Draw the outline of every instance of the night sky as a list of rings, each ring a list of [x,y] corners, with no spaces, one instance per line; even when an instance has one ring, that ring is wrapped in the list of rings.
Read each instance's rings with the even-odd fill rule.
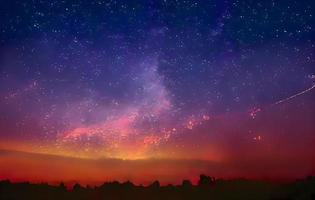
[[[14,1],[0,1],[0,149],[87,159],[149,160],[158,159],[194,161],[194,171],[198,172],[198,161],[214,162],[225,167],[250,169],[251,174],[259,177],[262,166],[272,166],[271,171],[284,171],[285,178],[315,174],[315,71],[315,2],[311,0],[254,1],[250,0],[158,1],[82,1],[50,0]],[[222,176],[247,176],[237,170],[233,172],[218,173]],[[174,170],[181,164],[171,163]],[[11,177],[6,174],[0,174],[1,178]],[[200,164],[201,171],[206,169],[204,164]],[[205,170],[211,174],[210,166]],[[274,176],[267,173],[263,176]]]

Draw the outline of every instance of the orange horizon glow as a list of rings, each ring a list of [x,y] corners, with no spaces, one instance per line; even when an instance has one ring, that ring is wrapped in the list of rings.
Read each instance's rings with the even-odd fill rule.
[[[57,184],[61,182],[71,185],[77,182],[83,185],[99,185],[105,182],[116,181],[123,182],[130,181],[136,184],[142,184],[147,185],[151,183],[155,180],[159,180],[163,185],[172,184],[181,184],[182,180],[187,179],[191,180],[195,184],[196,184],[200,174],[205,174],[220,178],[230,179],[242,177],[250,179],[285,180],[305,177],[315,173],[314,167],[306,167],[302,164],[298,162],[288,167],[289,161],[266,160],[266,165],[262,166],[249,161],[240,163],[236,162],[220,162],[203,160],[177,159],[139,159],[135,160],[113,159],[92,159],[68,157],[62,156],[21,152],[4,150],[0,150],[0,180],[8,179],[14,182],[30,181],[35,183],[46,182],[50,184]],[[294,170],[299,167],[299,171]]]
[[[5,150],[39,154],[59,156],[72,158],[93,159],[111,159],[132,160],[155,159],[194,159],[214,161],[218,162],[223,160],[223,156],[219,154],[218,150],[211,148],[207,150],[206,156],[204,156],[199,152],[191,152],[190,154],[184,151],[179,151],[169,146],[164,149],[157,152],[153,152],[147,147],[145,143],[141,146],[132,145],[124,147],[115,152],[114,156],[108,156],[107,150],[99,150],[90,152],[85,150],[79,150],[77,146],[72,146],[71,144],[68,146],[60,146],[56,147],[55,143],[42,143],[38,146],[38,142],[34,141],[24,142],[26,141],[10,140],[2,140],[0,143],[0,149]]]

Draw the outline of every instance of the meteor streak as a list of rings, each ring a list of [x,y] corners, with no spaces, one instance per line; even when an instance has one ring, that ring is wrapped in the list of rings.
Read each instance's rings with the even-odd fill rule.
[[[304,94],[309,92],[315,88],[315,84],[312,85],[312,86],[300,92],[286,98],[280,100],[276,102],[271,104],[268,106],[266,107],[270,107],[287,102],[288,101]],[[252,119],[255,119],[258,112],[260,112],[264,110],[265,109],[259,108],[254,108],[250,110],[249,114]],[[311,79],[315,79],[315,75],[309,75],[310,80]]]
[[[284,99],[278,101],[270,105],[272,106],[280,104],[286,102],[290,100],[306,93],[310,91],[315,88],[315,84],[314,84],[309,88],[307,88],[307,89],[300,92]]]

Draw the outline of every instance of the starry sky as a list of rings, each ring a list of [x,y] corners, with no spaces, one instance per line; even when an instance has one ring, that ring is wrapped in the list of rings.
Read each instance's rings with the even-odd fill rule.
[[[315,173],[315,122],[315,15],[315,3],[311,0],[283,0],[253,1],[249,0],[159,1],[135,1],[31,0],[0,1],[0,149],[88,159],[113,159],[132,160],[145,159],[198,160],[222,163],[226,166],[242,166],[243,162],[255,175],[256,164],[265,165],[277,163],[279,170],[291,169],[285,175],[305,175]],[[288,163],[295,163],[292,168]],[[193,168],[198,171],[198,164]]]

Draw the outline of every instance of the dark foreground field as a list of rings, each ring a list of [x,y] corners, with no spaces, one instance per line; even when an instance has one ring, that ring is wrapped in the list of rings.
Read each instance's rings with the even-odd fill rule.
[[[138,200],[161,199],[165,200],[188,199],[237,199],[241,200],[250,199],[256,200],[265,199],[283,200],[296,199],[315,200],[315,177],[309,177],[305,179],[296,181],[289,183],[270,183],[259,181],[254,181],[238,179],[232,180],[216,180],[211,177],[201,175],[198,185],[194,186],[188,180],[184,180],[181,186],[161,186],[157,181],[146,187],[133,185],[131,182],[120,183],[116,182],[106,183],[97,187],[83,187],[78,184],[74,185],[72,189],[68,190],[62,182],[59,186],[53,186],[46,184],[12,183],[9,181],[0,181],[0,200],[28,199],[32,200],[43,199],[80,199],[84,200],[103,199],[134,199]]]

